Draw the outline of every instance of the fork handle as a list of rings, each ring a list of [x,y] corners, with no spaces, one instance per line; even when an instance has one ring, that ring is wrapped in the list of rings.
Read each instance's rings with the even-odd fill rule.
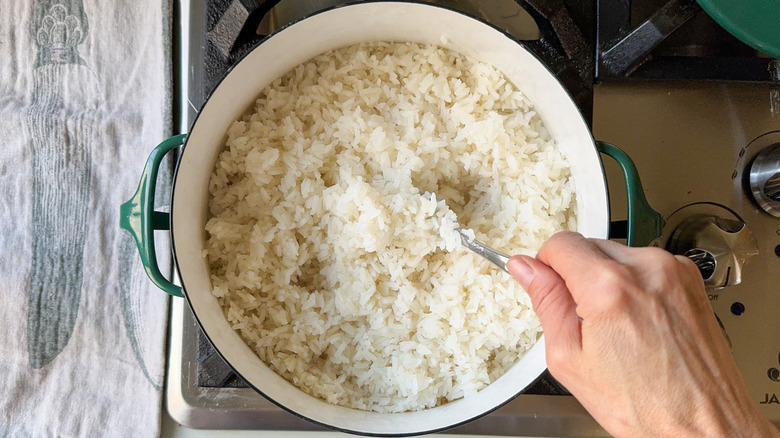
[[[462,239],[464,245],[469,249],[492,263],[504,271],[508,273],[506,266],[506,264],[510,257],[503,253],[499,252],[476,240],[470,240],[466,238]]]

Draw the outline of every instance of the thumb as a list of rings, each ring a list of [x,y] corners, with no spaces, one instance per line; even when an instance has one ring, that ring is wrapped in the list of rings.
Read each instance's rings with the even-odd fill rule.
[[[534,258],[515,254],[506,264],[508,271],[517,280],[530,296],[534,310],[538,315],[547,340],[548,366],[550,366],[550,353],[556,351],[566,356],[581,348],[581,331],[579,318],[576,312],[576,304],[564,281],[554,270],[544,263]],[[556,354],[552,356],[564,359]]]

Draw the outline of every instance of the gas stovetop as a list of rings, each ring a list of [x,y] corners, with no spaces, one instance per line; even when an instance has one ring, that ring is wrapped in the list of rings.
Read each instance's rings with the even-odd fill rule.
[[[622,0],[602,0],[589,2],[528,0],[530,17],[512,0],[485,2],[454,0],[430,2],[452,7],[488,21],[529,45],[562,79],[587,119],[591,119],[595,138],[621,146],[637,164],[649,203],[667,219],[663,237],[655,244],[695,259],[706,279],[711,302],[755,402],[769,419],[780,426],[780,327],[776,316],[780,308],[780,219],[765,212],[778,202],[778,155],[770,147],[780,142],[780,63],[743,46],[715,25],[692,1],[634,1],[629,9]],[[222,360],[200,330],[184,299],[173,299],[166,394],[167,406],[172,418],[185,426],[204,429],[325,430],[279,408],[249,388]],[[181,78],[181,127],[186,131],[206,97],[233,63],[266,33],[282,24],[332,4],[333,0],[286,0],[261,19],[256,15],[271,4],[220,0],[181,1]],[[450,431],[459,434],[539,436],[608,436],[567,391],[547,374],[531,388],[495,412]],[[605,160],[613,220],[625,219],[626,199],[618,166]],[[764,180],[752,182],[757,194],[751,189],[750,169]],[[635,37],[655,30],[655,40]],[[244,19],[258,20],[242,30]]]

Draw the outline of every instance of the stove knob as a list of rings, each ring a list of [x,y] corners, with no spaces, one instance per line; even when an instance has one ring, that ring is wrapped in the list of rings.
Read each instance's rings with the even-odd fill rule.
[[[721,217],[709,214],[697,214],[688,217],[679,223],[670,236],[666,245],[666,249],[673,253],[686,256],[692,260],[698,267],[704,281],[705,287],[712,290],[740,284],[742,280],[742,269],[747,260],[758,253],[758,246],[749,228],[741,220]]]
[[[758,205],[768,213],[776,217],[780,217],[780,143],[776,143],[760,151],[751,164],[749,174],[749,183],[752,194]]]
[[[696,265],[705,281],[710,280],[715,273],[717,263],[714,255],[709,251],[699,248],[693,248],[684,252],[684,255],[693,261]]]

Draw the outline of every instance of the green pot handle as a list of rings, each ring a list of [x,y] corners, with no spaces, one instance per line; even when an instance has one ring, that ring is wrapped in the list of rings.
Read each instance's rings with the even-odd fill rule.
[[[650,207],[646,199],[636,166],[627,154],[615,146],[606,142],[596,141],[596,145],[599,152],[604,154],[615,160],[620,166],[624,174],[627,196],[627,216],[625,236],[614,236],[611,231],[610,237],[626,237],[628,246],[646,246],[661,236],[663,221],[662,216]],[[618,222],[612,224],[612,228],[620,229],[624,224]]]
[[[132,198],[120,206],[120,227],[130,232],[135,240],[145,271],[154,284],[172,296],[183,297],[182,288],[173,284],[162,275],[157,263],[154,242],[154,230],[170,230],[170,215],[164,212],[154,211],[154,197],[158,170],[163,158],[168,152],[181,146],[186,138],[186,133],[169,138],[161,143],[153,150],[148,158],[137,189]]]

